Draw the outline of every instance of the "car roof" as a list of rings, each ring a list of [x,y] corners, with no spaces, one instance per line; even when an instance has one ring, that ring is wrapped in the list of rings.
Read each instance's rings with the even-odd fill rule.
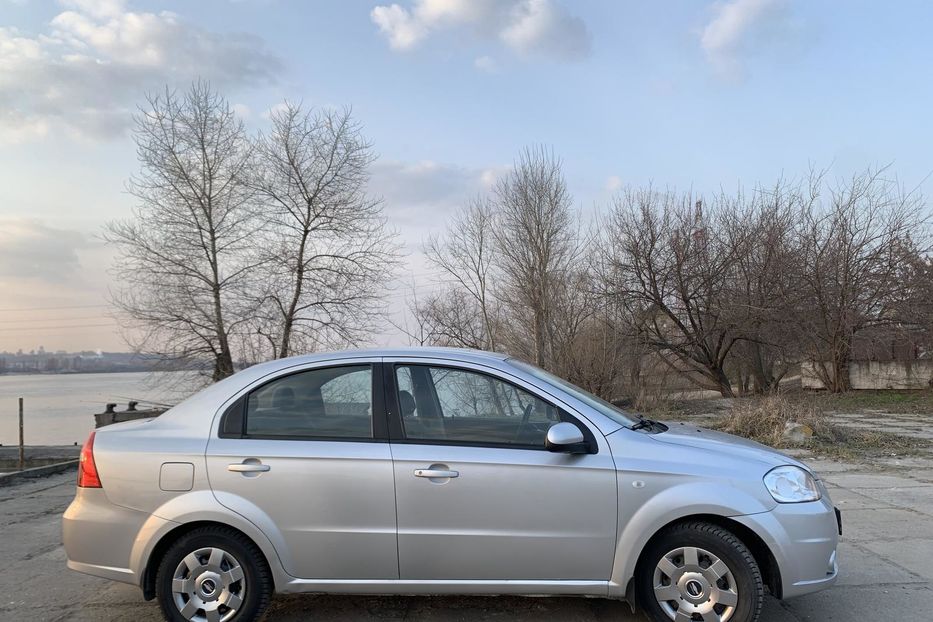
[[[265,362],[257,365],[271,371],[278,368],[285,368],[318,361],[373,357],[409,357],[449,359],[464,361],[501,361],[510,357],[505,354],[472,349],[447,347],[425,347],[392,347],[351,349],[321,352],[297,356]]]
[[[350,349],[320,354],[351,354],[364,353],[376,356],[431,356],[443,357],[450,356],[455,358],[463,356],[468,356],[472,358],[486,358],[500,360],[508,358],[506,354],[466,348],[425,346],[410,346],[406,347],[394,347]]]

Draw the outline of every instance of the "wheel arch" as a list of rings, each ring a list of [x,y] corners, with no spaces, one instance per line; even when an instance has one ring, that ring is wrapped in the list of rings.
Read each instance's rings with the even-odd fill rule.
[[[144,599],[148,601],[153,599],[156,594],[156,577],[159,566],[166,553],[175,542],[186,534],[201,528],[216,528],[235,532],[256,546],[261,556],[260,562],[266,565],[271,571],[273,567],[261,545],[241,530],[229,524],[211,520],[200,520],[187,523],[180,524],[163,534],[155,544],[149,555],[141,575],[141,583]]]
[[[701,521],[713,524],[729,531],[739,539],[749,550],[757,563],[765,585],[776,598],[782,598],[783,589],[780,568],[774,555],[762,537],[750,528],[726,516],[700,513],[683,516],[671,521],[656,530],[646,542],[639,553],[634,569],[633,575],[629,577],[625,589],[626,598],[630,597],[635,592],[633,587],[635,579],[642,567],[645,555],[651,544],[660,537],[664,532],[677,525],[684,523]]]

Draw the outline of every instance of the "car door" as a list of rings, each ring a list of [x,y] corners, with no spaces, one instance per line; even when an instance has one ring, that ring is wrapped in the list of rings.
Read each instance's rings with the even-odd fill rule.
[[[287,572],[295,577],[322,579],[394,579],[398,578],[393,468],[385,430],[384,395],[378,361],[364,361],[341,365],[325,364],[290,372],[254,387],[227,410],[221,421],[218,434],[207,445],[207,466],[213,492],[220,502],[257,523],[273,540]]]
[[[386,380],[389,390],[390,430],[396,480],[399,569],[401,579],[472,580],[608,581],[616,543],[617,495],[615,467],[604,437],[586,422],[536,395],[531,387],[478,366],[463,364],[425,364],[424,359],[398,359],[386,362]],[[561,419],[578,425],[590,442],[593,453],[573,455],[546,451],[544,444],[547,428]]]

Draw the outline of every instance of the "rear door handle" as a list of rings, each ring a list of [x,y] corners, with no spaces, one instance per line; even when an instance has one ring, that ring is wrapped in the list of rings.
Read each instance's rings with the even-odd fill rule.
[[[232,472],[247,473],[257,473],[270,471],[271,467],[268,465],[253,463],[236,463],[228,465],[227,469]]]
[[[459,477],[459,472],[452,470],[430,469],[418,469],[413,472],[416,477],[427,478],[455,478]]]

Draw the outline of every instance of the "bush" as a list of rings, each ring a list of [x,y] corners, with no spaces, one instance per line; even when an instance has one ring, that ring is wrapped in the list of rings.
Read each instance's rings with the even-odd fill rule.
[[[751,439],[773,447],[792,448],[808,448],[824,454],[849,457],[874,454],[908,454],[931,445],[923,439],[902,436],[885,432],[856,429],[833,422],[830,416],[815,406],[812,400],[792,399],[778,395],[737,400],[731,411],[714,426],[721,431]],[[807,426],[812,432],[810,439],[802,443],[789,442],[785,437],[784,433],[788,422]]]
[[[827,427],[831,427],[825,414],[804,402],[792,401],[780,396],[767,396],[760,398],[737,400],[732,409],[721,421],[717,427],[722,431],[758,441],[771,446],[785,446],[784,431],[788,423],[796,423],[808,426],[816,438],[821,431],[825,435]]]

